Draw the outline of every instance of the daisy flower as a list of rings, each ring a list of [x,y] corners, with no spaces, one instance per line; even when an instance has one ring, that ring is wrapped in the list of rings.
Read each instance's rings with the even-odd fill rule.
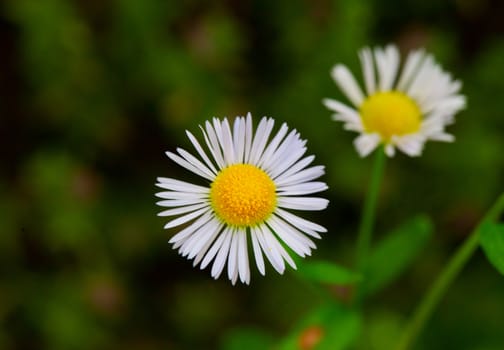
[[[185,225],[170,241],[181,255],[194,260],[193,264],[205,268],[213,261],[211,275],[216,279],[220,276],[226,264],[228,277],[234,285],[239,278],[242,283],[249,284],[250,277],[248,241],[251,241],[255,262],[260,273],[265,274],[264,254],[276,271],[283,274],[286,262],[295,269],[295,264],[285,247],[303,257],[310,254],[316,247],[310,237],[320,238],[319,232],[327,232],[325,228],[290,212],[290,210],[313,211],[325,209],[328,203],[327,199],[303,196],[326,190],[327,186],[324,182],[312,181],[324,174],[324,166],[308,166],[314,161],[314,156],[303,157],[306,151],[305,143],[296,130],[289,131],[285,122],[270,140],[275,121],[270,118],[262,118],[254,135],[250,113],[245,117],[237,117],[232,127],[226,118],[205,123],[201,128],[208,154],[194,136],[187,130],[187,135],[200,158],[178,147],[177,153],[166,152],[167,156],[176,163],[206,180],[206,187],[170,178],[158,178],[157,186],[166,190],[155,195],[163,200],[156,204],[170,208],[157,215],[174,217],[165,225],[166,229]]]
[[[466,101],[464,96],[458,93],[461,87],[461,81],[455,80],[437,64],[432,55],[426,53],[422,50],[411,51],[400,71],[400,55],[396,46],[390,45],[383,49],[379,48],[372,50],[366,47],[360,51],[359,57],[361,62],[366,92],[364,94],[348,68],[341,64],[335,65],[331,73],[332,77],[353,106],[349,106],[333,99],[324,99],[323,102],[327,108],[335,112],[333,119],[344,122],[345,129],[360,133],[353,143],[361,157],[366,156],[382,144],[387,155],[393,157],[396,148],[410,156],[419,156],[427,140],[450,142],[454,140],[453,136],[445,132],[445,127],[454,122],[454,115],[465,106]]]

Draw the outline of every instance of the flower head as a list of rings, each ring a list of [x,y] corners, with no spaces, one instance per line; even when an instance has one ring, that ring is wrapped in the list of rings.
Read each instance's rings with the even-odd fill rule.
[[[461,87],[461,81],[455,80],[436,63],[433,57],[422,50],[413,51],[408,56],[400,73],[400,61],[398,49],[393,45],[389,45],[385,49],[377,48],[373,50],[366,48],[362,49],[359,54],[363,72],[366,94],[363,93],[353,76],[346,66],[337,63],[332,70],[332,76],[342,91],[355,107],[351,107],[333,99],[323,99],[325,106],[335,112],[333,120],[345,122],[344,128],[360,133],[353,143],[361,156],[366,156],[382,143],[388,156],[394,156],[396,147],[409,156],[419,156],[427,140],[443,141],[450,142],[454,140],[453,136],[445,132],[445,127],[454,122],[454,115],[466,105],[465,97],[458,93]]]
[[[181,166],[205,179],[209,185],[202,186],[170,178],[158,178],[157,186],[166,190],[155,195],[163,199],[158,205],[170,208],[157,215],[162,216],[176,216],[164,226],[170,228],[186,224],[170,241],[180,254],[194,260],[194,266],[200,264],[202,270],[213,261],[211,276],[218,278],[227,264],[228,277],[234,285],[239,276],[240,281],[248,284],[250,280],[248,252],[248,239],[252,242],[252,248],[259,273],[265,274],[264,255],[281,275],[285,269],[285,261],[295,269],[295,264],[284,246],[288,247],[300,256],[310,255],[315,245],[309,237],[320,238],[319,232],[326,232],[326,228],[293,214],[289,210],[311,211],[325,209],[328,203],[327,199],[303,196],[326,190],[328,185],[314,180],[324,174],[324,166],[310,166],[315,156],[302,157],[306,151],[306,141],[302,140],[296,130],[289,131],[287,125],[283,124],[275,135],[270,138],[274,125],[274,119],[262,117],[254,136],[251,117],[249,113],[246,117],[236,117],[232,128],[227,119],[207,121],[201,129],[209,155],[189,131],[187,135],[199,155],[200,159],[179,147],[176,153],[166,152],[168,157]]]

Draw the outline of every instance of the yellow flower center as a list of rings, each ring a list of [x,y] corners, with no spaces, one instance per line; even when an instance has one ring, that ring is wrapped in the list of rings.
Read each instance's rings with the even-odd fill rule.
[[[360,114],[366,131],[379,133],[383,139],[388,141],[391,137],[395,135],[399,136],[412,133],[418,132],[421,125],[421,112],[417,104],[408,96],[400,92],[394,91],[388,92],[379,92],[370,96],[365,100],[360,109]]]
[[[229,225],[238,226],[252,226],[258,224],[271,215],[275,208],[277,200],[276,191],[276,187],[272,179],[262,170],[250,164],[236,164],[223,169],[216,177],[211,185],[210,196],[212,207],[219,218]]]

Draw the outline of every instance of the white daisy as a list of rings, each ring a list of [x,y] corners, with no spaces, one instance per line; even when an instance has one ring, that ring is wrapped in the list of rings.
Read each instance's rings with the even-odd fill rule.
[[[259,273],[266,274],[263,253],[280,275],[285,271],[285,262],[296,268],[284,245],[301,256],[309,255],[316,246],[309,237],[320,238],[319,232],[327,232],[324,227],[299,217],[287,210],[304,210],[313,211],[325,209],[328,203],[327,199],[303,196],[326,190],[327,184],[313,180],[324,174],[324,166],[310,166],[315,156],[304,156],[306,140],[301,140],[296,130],[289,131],[286,124],[282,125],[276,135],[270,139],[274,124],[274,119],[262,117],[254,136],[250,113],[245,117],[236,117],[232,129],[227,119],[208,121],[201,128],[209,156],[191,133],[187,131],[187,135],[201,159],[178,147],[177,153],[166,152],[167,156],[176,163],[208,181],[208,186],[201,186],[170,178],[158,178],[157,186],[166,190],[155,195],[163,199],[158,205],[171,208],[158,214],[160,216],[178,216],[166,224],[165,229],[185,225],[170,241],[180,254],[194,260],[194,266],[200,263],[201,270],[213,261],[211,275],[218,279],[227,261],[228,277],[234,285],[239,276],[240,281],[248,284],[250,280],[248,252],[248,239],[252,242],[253,252]]]
[[[400,62],[397,46],[389,45],[384,49],[378,48],[373,50],[366,48],[362,49],[359,55],[362,67],[366,93],[362,92],[352,74],[346,66],[337,63],[332,70],[332,77],[354,107],[351,107],[333,99],[323,99],[325,106],[335,112],[332,119],[344,122],[345,129],[360,133],[353,143],[361,156],[366,156],[383,143],[387,156],[394,156],[396,147],[409,156],[419,156],[426,141],[431,140],[450,142],[454,140],[453,136],[445,132],[445,127],[454,122],[454,115],[466,105],[465,97],[458,93],[461,87],[461,81],[455,80],[436,63],[432,55],[425,53],[422,49],[410,52],[400,73]]]

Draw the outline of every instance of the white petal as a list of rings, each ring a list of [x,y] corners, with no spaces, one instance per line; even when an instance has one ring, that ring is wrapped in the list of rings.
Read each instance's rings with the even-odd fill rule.
[[[229,123],[226,117],[220,125],[222,126],[221,134],[222,132],[221,146],[222,144],[223,153],[226,164],[227,165],[236,163],[236,159],[234,147],[233,140]]]
[[[166,153],[168,157],[181,166],[196,174],[209,180],[212,181],[214,177],[211,172],[204,172],[209,169],[207,169],[199,168],[188,162],[188,161],[181,157],[173,153],[168,151]]]
[[[227,236],[226,234],[227,230],[228,229],[224,229],[224,230],[217,238],[210,249],[206,254],[200,266],[201,269],[204,269],[213,259],[221,247],[223,243]]]
[[[250,272],[248,255],[247,242],[247,236],[245,230],[238,230],[237,234],[239,238],[238,243],[238,268],[240,280],[243,283],[249,284],[250,280]]]
[[[264,261],[261,248],[258,239],[258,235],[262,233],[258,232],[256,228],[253,227],[249,230],[251,230],[251,237],[256,265],[259,271],[262,275],[265,275],[265,270]]]
[[[169,190],[176,191],[189,192],[207,194],[209,193],[209,188],[178,180],[170,178],[157,177],[157,181],[156,186]]]
[[[286,134],[288,130],[287,124],[283,123],[279,131],[278,132],[269,144],[267,148],[266,148],[257,165],[260,166],[262,165],[270,159],[277,149],[280,143]]]
[[[423,150],[424,140],[415,135],[413,136],[404,136],[399,138],[395,142],[398,148],[403,152],[408,155],[413,157],[416,156],[420,156]]]
[[[346,122],[355,123],[361,123],[361,118],[357,110],[354,109],[338,101],[333,99],[325,98],[322,103],[329,109],[338,113],[338,117],[337,120]]]
[[[236,154],[236,163],[244,163],[245,141],[245,120],[241,117],[236,118],[234,123],[233,138],[233,142]]]
[[[445,142],[453,142],[455,141],[455,137],[453,135],[442,132],[434,134],[428,136],[430,140]]]
[[[203,202],[207,203],[207,201],[200,198],[192,198],[190,199],[172,199],[160,201],[156,202],[156,205],[166,207],[174,207],[183,206],[201,203]]]
[[[231,240],[232,234],[231,229],[228,229],[223,232],[224,238],[222,244],[219,248],[219,250],[213,264],[211,272],[211,276],[215,279],[219,277],[223,269],[228,256]]]
[[[277,239],[267,227],[263,227],[263,231],[265,240],[273,252],[277,252],[280,256],[282,260],[282,265],[284,259],[289,265],[295,269],[296,269],[296,266],[294,262],[290,256],[287,252],[278,241]]]
[[[169,243],[174,244],[176,243],[185,241],[185,239],[191,235],[197,230],[211,220],[213,216],[211,213],[207,213],[193,222],[193,223],[179,232],[169,240]],[[177,249],[182,243],[172,248]]]
[[[290,223],[294,226],[298,228],[305,233],[310,235],[313,237],[320,239],[322,237],[316,232],[327,232],[327,229],[319,225],[301,218],[278,207],[275,211],[276,214],[281,217],[286,221]]]
[[[246,117],[245,126],[245,147],[244,158],[244,162],[247,163],[249,162],[252,144],[253,139],[252,122],[252,118],[250,113],[248,113]]]
[[[278,187],[276,191],[279,191],[281,195],[291,196],[292,195],[303,195],[315,193],[323,191],[329,187],[323,182],[307,182],[303,183],[294,185]]]
[[[261,121],[257,130],[252,144],[251,153],[249,161],[250,164],[258,165],[257,164],[263,153],[264,149],[269,137],[274,125],[274,119],[264,117]]]
[[[217,173],[217,171],[214,165],[210,160],[200,144],[199,143],[194,135],[188,131],[186,131],[186,133],[188,137],[200,156],[205,162],[208,167],[215,173]]]
[[[416,50],[409,53],[404,66],[397,85],[397,90],[402,91],[407,91],[410,85],[412,79],[425,55],[424,50]]]
[[[364,97],[362,92],[351,72],[350,72],[346,66],[339,64],[334,67],[331,72],[332,77],[339,86],[342,91],[353,104],[358,107],[363,103]]]
[[[364,157],[370,154],[373,150],[377,148],[381,141],[381,139],[379,135],[374,133],[372,134],[363,134],[357,137],[354,141],[354,145],[356,148],[358,152],[361,157]]]
[[[392,87],[397,74],[397,72],[399,65],[399,53],[396,46],[392,45],[388,45],[385,50],[377,49],[375,51],[375,59],[376,61],[379,79],[379,91],[389,91]]]
[[[313,211],[322,210],[327,207],[329,201],[327,199],[315,197],[279,197],[277,205],[282,208],[292,209],[297,210],[304,210]]]
[[[207,241],[203,247],[201,248],[199,252],[196,256],[193,262],[193,266],[196,266],[206,254],[210,246],[214,241],[215,237],[219,236],[220,238],[219,234],[222,229],[223,225],[224,224],[220,223],[219,224],[215,230],[213,236],[209,239]]]
[[[310,181],[317,178],[321,176],[325,173],[324,170],[324,166],[314,166],[309,168],[308,168],[293,174],[289,176],[285,176],[283,175],[275,179],[275,183],[278,187],[292,185],[296,184]]]
[[[166,199],[181,199],[196,200],[200,200],[197,202],[201,202],[208,198],[208,194],[200,193],[189,192],[171,191],[165,191],[163,192],[159,192],[155,194],[156,197]]]
[[[234,280],[234,276],[237,275],[238,269],[238,241],[239,237],[235,229],[232,234],[231,242],[228,257],[228,266],[227,264],[228,276],[229,280],[233,281]]]
[[[268,223],[274,231],[279,238],[297,254],[302,257],[305,257],[305,255],[311,255],[311,248],[315,248],[315,244],[305,236],[300,233],[290,226],[283,221],[275,217],[271,217],[268,221]]]
[[[388,157],[394,157],[395,153],[395,146],[394,148],[393,144],[387,144],[385,147],[385,152]]]
[[[202,132],[206,143],[208,148],[211,152],[213,157],[217,164],[219,168],[225,167],[225,163],[220,146],[219,142],[216,135],[216,132],[210,122],[206,121],[205,124],[205,128],[201,127]]]
[[[209,206],[208,203],[202,203],[194,205],[193,205],[175,208],[166,210],[159,213],[157,215],[161,217],[178,215],[197,210],[198,209]]]
[[[286,178],[293,174],[294,174],[300,171],[310,164],[312,163],[315,158],[315,156],[311,155],[300,160],[296,163],[293,165],[282,174],[281,174],[276,178],[281,179]]]
[[[366,89],[368,96],[374,94],[376,90],[375,76],[373,59],[371,51],[369,48],[365,48],[360,51],[359,56],[361,63]]]
[[[256,231],[257,235],[256,236],[261,247],[266,256],[272,265],[278,273],[283,274],[285,267],[284,261],[281,255],[274,244],[271,244],[271,239],[266,239],[270,236],[265,235],[267,234],[271,235],[268,228],[264,226],[259,226]]]
[[[218,234],[223,224],[214,219],[200,228],[201,234],[195,242],[189,246],[183,251],[183,255],[188,255],[188,259],[192,259],[199,255],[199,258],[194,261],[193,265],[196,265],[201,258],[205,253],[208,248]],[[196,232],[193,237],[197,236]]]
[[[178,226],[194,219],[198,217],[211,210],[207,207],[201,209],[173,220],[167,223],[164,227],[166,229]]]

